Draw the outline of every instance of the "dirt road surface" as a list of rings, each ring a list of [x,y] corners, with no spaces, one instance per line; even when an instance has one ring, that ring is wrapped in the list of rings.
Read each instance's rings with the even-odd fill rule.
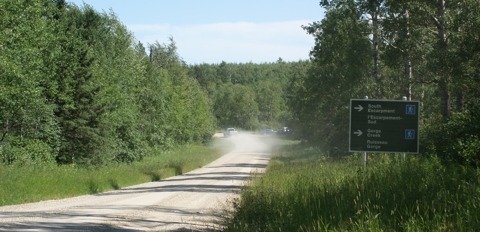
[[[152,182],[104,193],[35,203],[0,207],[0,231],[214,231],[220,229],[231,208],[232,199],[238,198],[238,192],[245,184],[252,172],[263,172],[270,158],[270,148],[253,135],[241,134],[230,138],[225,138],[235,143],[236,147],[233,151],[204,167],[185,174],[156,182]]]

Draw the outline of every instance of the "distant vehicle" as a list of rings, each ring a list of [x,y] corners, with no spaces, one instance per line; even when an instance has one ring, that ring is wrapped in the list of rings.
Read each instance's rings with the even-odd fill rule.
[[[224,137],[226,137],[233,136],[238,134],[238,131],[235,130],[235,128],[227,128],[224,132]]]
[[[280,128],[277,132],[277,134],[286,134],[290,133],[290,129],[287,127],[284,127]]]
[[[264,129],[260,131],[260,134],[263,135],[271,135],[276,133],[274,130],[270,129]]]

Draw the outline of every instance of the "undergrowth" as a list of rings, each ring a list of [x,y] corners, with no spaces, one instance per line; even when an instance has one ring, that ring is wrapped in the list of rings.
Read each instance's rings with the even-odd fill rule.
[[[78,167],[74,165],[57,165],[53,163],[48,163],[21,165],[0,165],[0,206],[18,204],[53,199],[57,199],[87,194],[93,194],[147,182],[160,180],[172,176],[181,174],[203,166],[218,158],[232,148],[232,144],[225,140],[218,140],[208,146],[193,145],[175,149],[152,156],[147,157],[141,161],[129,163],[114,163],[104,166]]]
[[[419,158],[415,156],[409,156],[404,160],[401,155],[385,154],[370,155],[367,168],[364,168],[360,157],[354,155],[344,160],[333,160],[323,155],[315,149],[298,145],[285,145],[275,152],[264,176],[253,180],[250,186],[245,189],[236,205],[234,217],[229,220],[227,231],[476,231],[480,226],[480,174],[479,170],[462,166],[445,166],[436,158]]]

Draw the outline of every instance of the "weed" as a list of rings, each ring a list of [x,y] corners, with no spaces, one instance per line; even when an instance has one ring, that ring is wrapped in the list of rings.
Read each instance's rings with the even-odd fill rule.
[[[412,156],[404,160],[398,155],[372,154],[367,170],[363,168],[360,159],[332,160],[311,148],[293,144],[280,146],[273,156],[266,173],[263,177],[255,179],[244,189],[240,200],[236,202],[234,216],[229,222],[228,231],[317,231],[321,230],[344,231],[436,231],[440,230],[457,231],[474,231],[480,227],[480,202],[479,193],[480,171],[459,166],[444,166],[436,158],[422,159]]]
[[[141,161],[129,163],[117,163],[102,167],[88,168],[71,165],[56,165],[52,163],[21,165],[0,165],[0,206],[33,202],[51,199],[55,199],[87,194],[91,194],[109,190],[120,189],[120,186],[128,186],[153,181],[157,181],[163,178],[184,173],[209,163],[224,154],[219,150],[226,151],[233,146],[225,140],[217,140],[210,146],[190,146],[179,148],[166,152],[158,152],[153,156],[146,157]],[[176,164],[170,168],[170,164]]]
[[[87,185],[89,190],[91,194],[93,194],[101,192],[101,186],[99,182],[98,181],[98,180],[92,178],[88,180]]]
[[[108,181],[110,185],[113,189],[117,190],[121,188],[119,184],[117,179],[112,178],[111,177]]]
[[[161,180],[161,175],[157,172],[152,172],[154,171],[147,173],[147,176],[148,174],[151,178],[151,181],[157,181]]]

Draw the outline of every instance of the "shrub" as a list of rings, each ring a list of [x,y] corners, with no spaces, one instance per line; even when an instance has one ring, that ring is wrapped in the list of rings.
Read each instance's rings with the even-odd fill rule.
[[[53,162],[55,153],[51,147],[46,143],[40,140],[36,139],[23,139],[16,137],[12,137],[9,141],[4,143],[0,145],[0,163],[9,164],[23,164],[40,163],[47,162],[45,163]]]
[[[452,163],[452,162],[464,165],[470,165],[476,167],[480,166],[480,115],[479,117],[480,110],[474,109],[461,113],[454,113],[449,121],[438,127],[433,126],[425,130],[427,138],[422,141],[426,143],[422,145],[427,153],[436,153],[445,163]]]

